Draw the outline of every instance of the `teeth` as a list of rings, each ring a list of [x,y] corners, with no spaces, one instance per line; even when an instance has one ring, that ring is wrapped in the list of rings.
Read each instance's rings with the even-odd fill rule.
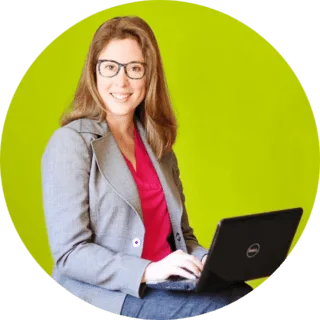
[[[119,94],[111,93],[111,95],[115,98],[119,100],[124,100],[128,98],[131,94]]]

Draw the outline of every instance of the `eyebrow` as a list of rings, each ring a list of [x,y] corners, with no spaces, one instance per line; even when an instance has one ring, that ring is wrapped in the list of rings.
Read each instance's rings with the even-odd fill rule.
[[[127,63],[121,63],[115,60],[109,59],[98,59],[98,61],[103,61],[101,62],[106,61],[115,62],[121,64],[137,63],[146,64],[145,62],[139,61],[133,60],[135,61],[131,61]]]

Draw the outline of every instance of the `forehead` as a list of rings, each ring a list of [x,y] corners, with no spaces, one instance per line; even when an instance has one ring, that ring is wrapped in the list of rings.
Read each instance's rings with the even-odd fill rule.
[[[115,60],[121,63],[126,63],[132,61],[139,61],[144,62],[143,54],[141,49],[137,41],[133,39],[124,39],[118,40],[111,40],[101,52],[98,59],[104,59]]]

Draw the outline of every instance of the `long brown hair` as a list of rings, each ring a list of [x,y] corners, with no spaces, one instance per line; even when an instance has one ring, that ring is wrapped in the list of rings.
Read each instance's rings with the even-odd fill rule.
[[[177,122],[171,105],[159,49],[154,33],[148,24],[141,18],[134,16],[126,16],[122,17],[116,17],[107,21],[100,26],[94,34],[76,92],[71,107],[71,111],[63,114],[60,123],[63,126],[74,120],[81,118],[87,118],[95,120],[106,120],[106,114],[104,105],[97,90],[96,81],[96,66],[98,58],[101,52],[112,39],[121,39],[132,38],[136,40],[140,46],[145,60],[147,64],[146,79],[147,86],[145,100],[135,109],[135,115],[142,123],[146,131],[148,142],[153,150],[158,159],[171,150],[176,138],[177,130]]]

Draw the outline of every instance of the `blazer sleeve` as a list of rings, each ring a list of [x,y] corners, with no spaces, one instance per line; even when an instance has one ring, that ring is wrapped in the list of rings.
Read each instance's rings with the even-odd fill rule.
[[[92,232],[90,228],[89,205],[89,176],[91,164],[91,153],[84,138],[76,131],[70,128],[63,127],[55,131],[46,148],[42,158],[42,182],[44,209],[49,240],[52,253],[56,266],[61,273],[71,278],[110,290],[118,290],[136,297],[141,297],[146,285],[140,282],[146,267],[151,261],[119,252],[113,252],[92,242]]]
[[[184,196],[182,183],[180,177],[180,173],[177,159],[174,152],[172,150],[173,164],[173,171],[174,179],[178,188],[183,207],[183,211],[182,215],[181,226],[185,242],[187,247],[188,253],[195,256],[200,260],[204,257],[204,255],[208,254],[208,250],[203,247],[199,244],[192,227],[190,226],[185,204],[185,196]]]

